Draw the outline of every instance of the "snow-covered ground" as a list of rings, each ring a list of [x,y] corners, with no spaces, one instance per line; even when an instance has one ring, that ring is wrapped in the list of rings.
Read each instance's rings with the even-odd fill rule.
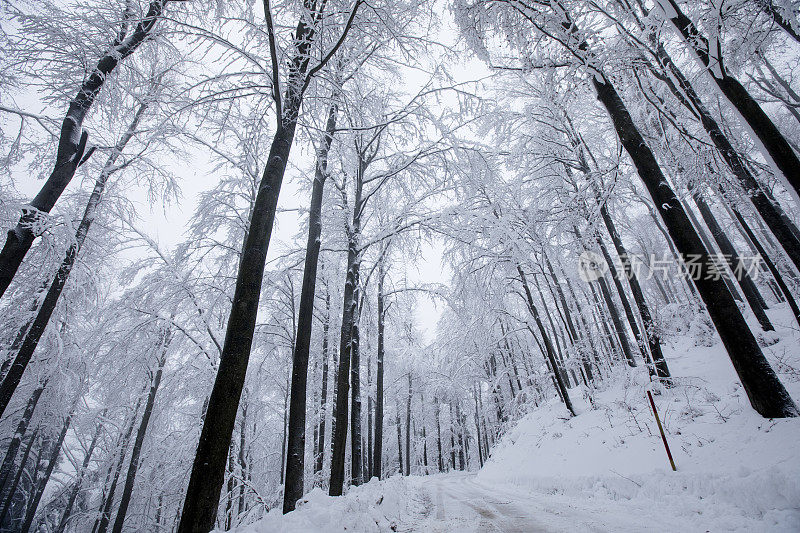
[[[722,345],[702,346],[696,333],[677,336],[664,348],[677,385],[671,389],[657,389],[655,398],[678,470],[671,471],[645,392],[650,386],[645,371],[623,371],[605,381],[605,387],[593,393],[593,408],[578,388],[571,391],[581,413],[571,420],[557,400],[531,411],[498,443],[485,467],[476,474],[456,474],[375,480],[339,498],[331,498],[316,488],[296,511],[284,516],[276,509],[258,523],[242,529],[242,533],[332,531],[454,531],[800,531],[800,420],[765,420],[752,410]],[[800,402],[800,357],[797,333],[785,313],[773,313],[779,333],[768,337],[767,354],[793,398]]]

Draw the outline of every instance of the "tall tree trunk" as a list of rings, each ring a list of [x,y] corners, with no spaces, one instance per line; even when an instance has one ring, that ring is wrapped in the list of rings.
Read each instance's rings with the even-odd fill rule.
[[[38,385],[31,395],[26,405],[25,409],[9,444],[0,470],[0,502],[6,493],[5,489],[9,476],[13,470],[14,463],[20,446],[28,428],[34,412],[40,398],[50,378],[46,378],[43,382]]]
[[[367,423],[366,427],[367,431],[367,445],[366,462],[365,460],[366,468],[364,475],[364,480],[368,481],[372,478],[373,474],[373,401],[371,393],[372,380],[371,367],[371,355],[368,355],[367,364],[367,385],[366,390],[368,391],[367,396]]]
[[[40,428],[38,426],[33,432],[30,437],[21,458],[20,464],[16,471],[14,478],[6,494],[3,504],[2,512],[0,512],[0,525],[3,524],[8,513],[11,508],[13,499],[18,487],[23,474],[34,443],[38,434]]]
[[[762,416],[770,417],[798,416],[797,408],[765,358],[753,334],[723,281],[714,279],[705,279],[711,265],[708,251],[700,240],[679,200],[669,185],[648,145],[638,130],[622,100],[609,80],[600,74],[592,78],[599,99],[608,112],[623,146],[633,161],[635,166],[679,251],[686,257],[700,257],[700,275],[694,281],[753,406]]]
[[[29,532],[38,507],[47,484],[58,461],[63,443],[70,426],[74,414],[75,406],[80,396],[76,396],[75,400],[72,407],[63,424],[60,432],[50,452],[50,457],[41,478],[38,481],[35,487],[33,495],[28,505],[28,509],[22,526],[20,530],[23,533]]]
[[[382,459],[384,415],[384,370],[385,344],[385,303],[383,294],[385,278],[384,254],[382,254],[378,264],[377,298],[377,310],[378,318],[376,376],[375,424],[374,433],[373,473],[379,480],[382,476]]]
[[[330,293],[326,287],[325,310],[325,316],[323,326],[323,334],[322,357],[323,362],[322,371],[322,382],[320,398],[318,440],[318,454],[315,459],[315,464],[314,471],[315,475],[319,475],[323,468],[325,449],[326,419],[327,405],[327,397],[329,366],[328,358],[329,344],[330,310]]]
[[[122,28],[103,57],[98,61],[89,75],[85,77],[76,95],[71,101],[61,127],[54,168],[47,180],[33,200],[25,207],[16,227],[8,232],[7,239],[0,253],[0,297],[4,294],[37,235],[32,231],[32,226],[51,210],[73,177],[77,168],[91,155],[93,148],[86,153],[88,134],[82,127],[83,122],[105,82],[120,62],[132,54],[151,34],[168,0],[152,0],[146,13],[129,35],[128,28],[133,14],[126,10],[122,18]]]
[[[61,294],[73,268],[76,258],[95,219],[97,209],[109,177],[118,169],[115,165],[119,155],[136,132],[139,123],[148,106],[146,102],[139,106],[129,127],[116,144],[96,182],[75,235],[75,240],[70,245],[61,264],[50,285],[45,297],[34,318],[20,328],[20,335],[25,334],[17,352],[9,355],[14,360],[0,385],[0,417],[4,413],[33,355],[55,309]],[[0,264],[0,271],[5,267]]]
[[[363,481],[362,434],[361,410],[360,357],[360,306],[357,304],[353,319],[351,339],[351,375],[350,379],[351,395],[351,412],[350,416],[351,430],[351,483],[356,486],[360,485]],[[353,297],[357,303],[360,299],[360,290],[357,286]]]
[[[404,465],[402,448],[402,435],[401,431],[400,408],[399,401],[396,401],[396,418],[395,418],[397,433],[398,456],[399,462],[399,474],[403,476],[405,472]]]
[[[134,484],[140,461],[142,449],[154,406],[156,395],[158,391],[167,357],[167,352],[172,339],[173,333],[169,326],[164,326],[161,336],[160,352],[155,372],[152,376],[150,389],[145,404],[143,415],[138,428],[133,447],[130,461],[116,518],[112,529],[112,533],[121,533],[134,488]]]
[[[142,401],[142,397],[140,396],[128,424],[121,442],[119,450],[119,457],[115,467],[110,486],[101,506],[101,513],[97,523],[96,533],[106,533],[110,520],[111,510],[113,506],[116,488],[124,463],[133,430]]]
[[[72,509],[82,486],[83,481],[86,475],[94,451],[99,437],[103,428],[102,421],[96,425],[96,427],[91,442],[86,452],[80,469],[77,473],[77,476],[69,496],[58,525],[56,529],[56,533],[63,533],[72,515]],[[101,420],[105,417],[106,411],[104,409],[99,418]]]
[[[711,44],[699,31],[691,20],[683,13],[675,0],[663,0],[662,5],[667,10],[666,16],[673,24],[700,62],[709,72],[713,81],[735,109],[758,140],[763,148],[765,158],[773,163],[789,193],[800,204],[800,161],[789,143],[769,117],[739,81],[727,73],[724,64],[719,41]]]
[[[289,72],[283,98],[278,99],[277,126],[253,208],[242,252],[231,311],[227,324],[226,335],[216,378],[209,401],[208,414],[202,428],[177,533],[207,532],[213,528],[224,478],[228,447],[231,440],[250,355],[266,258],[275,218],[278,198],[293,141],[305,90],[312,76],[324,66],[324,60],[309,71],[310,52],[316,39],[317,24],[323,15],[316,5],[305,1],[310,17],[303,16],[298,23],[293,40],[295,47],[289,62]],[[332,56],[344,41],[362,2],[357,0],[352,9],[344,30],[328,57]],[[267,2],[265,13],[272,40],[272,16]],[[272,64],[277,81],[279,67],[274,52]],[[276,85],[274,93],[277,98],[279,89]],[[322,3],[319,9],[325,10],[326,3]]]
[[[544,342],[546,355],[551,367],[559,394],[564,402],[566,407],[573,417],[576,414],[574,409],[566,387],[560,373],[558,364],[556,362],[553,346],[541,320],[538,310],[535,306],[530,288],[523,270],[518,264],[517,269],[525,292],[528,309],[536,323]]]
[[[614,223],[608,211],[607,205],[598,198],[600,202],[600,213],[609,234],[625,271],[633,296],[638,308],[644,326],[643,333],[646,338],[655,368],[656,375],[664,381],[666,385],[671,385],[670,373],[662,352],[660,338],[656,329],[650,309],[646,301],[637,276],[632,267],[630,258],[617,231]]]
[[[439,472],[444,472],[444,460],[442,450],[441,425],[440,418],[440,406],[438,398],[434,397],[434,414],[436,422],[437,436],[437,443],[438,465]]]
[[[477,387],[473,386],[473,391],[475,407],[475,413],[474,418],[476,430],[476,439],[478,446],[478,452],[480,468],[482,468],[484,464],[483,452],[481,442],[481,435],[480,418],[478,400],[478,396]]]
[[[412,375],[410,370],[407,374],[408,384],[408,392],[406,406],[406,433],[405,444],[406,468],[405,475],[410,475],[411,471],[411,418],[412,396]]]
[[[359,282],[360,262],[359,238],[362,212],[363,172],[365,168],[363,160],[359,160],[358,170],[355,182],[355,198],[352,222],[348,232],[348,247],[347,270],[344,291],[336,397],[336,423],[334,429],[334,438],[331,463],[331,477],[329,491],[330,496],[340,496],[343,490],[345,469],[346,440],[348,427],[348,397],[350,393],[350,380],[357,370],[351,371],[352,337],[358,304],[357,287]]]
[[[739,255],[728,237],[717,221],[713,213],[697,190],[692,192],[692,197],[700,212],[703,219],[708,227],[732,273],[734,278],[738,283],[756,318],[764,331],[775,331],[765,311],[767,306]]]
[[[304,489],[306,410],[308,367],[314,312],[314,303],[316,292],[316,281],[321,242],[323,190],[327,174],[328,155],[335,131],[338,108],[337,102],[338,94],[334,91],[328,111],[324,136],[318,152],[309,213],[309,224],[302,287],[299,306],[298,321],[293,361],[287,454],[286,477],[284,493],[283,512],[287,513],[295,509],[296,503],[303,495]]]
[[[247,509],[245,497],[245,487],[248,481],[247,477],[249,465],[247,458],[247,444],[246,440],[247,428],[247,414],[248,410],[247,395],[247,389],[244,390],[244,401],[242,407],[242,414],[240,426],[240,432],[238,461],[241,479],[239,485],[239,493],[237,515],[244,513]]]

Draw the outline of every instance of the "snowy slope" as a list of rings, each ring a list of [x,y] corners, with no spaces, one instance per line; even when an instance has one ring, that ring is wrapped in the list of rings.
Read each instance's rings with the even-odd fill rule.
[[[571,392],[582,412],[570,420],[564,407],[555,400],[530,412],[496,446],[489,461],[477,475],[460,474],[388,479],[355,488],[342,498],[330,498],[318,489],[309,494],[298,510],[284,517],[276,509],[260,522],[240,531],[250,533],[273,531],[674,531],[800,531],[800,420],[765,420],[752,410],[720,342],[708,348],[688,334],[674,337],[664,350],[677,384],[673,389],[656,389],[656,401],[679,472],[671,471],[645,392],[652,387],[644,370],[624,370],[605,380],[606,388],[593,392],[594,409],[578,388]],[[795,400],[800,400],[800,358],[797,333],[789,327],[778,327],[779,335],[768,335],[766,353]],[[791,325],[780,312],[773,319]]]

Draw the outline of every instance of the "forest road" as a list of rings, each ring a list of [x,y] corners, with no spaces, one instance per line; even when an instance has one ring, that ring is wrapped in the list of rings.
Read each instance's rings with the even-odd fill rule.
[[[619,507],[608,500],[594,501],[590,498],[578,501],[557,493],[541,492],[530,492],[510,486],[497,486],[479,482],[474,475],[460,473],[411,478],[416,494],[413,512],[396,525],[396,532],[443,533],[487,533],[594,532],[635,532],[659,530],[661,525],[667,530],[685,530],[687,525],[679,517],[657,516],[656,506],[650,509]]]
[[[537,510],[533,502],[529,502],[517,495],[499,491],[494,487],[484,485],[476,481],[474,475],[456,474],[427,477],[418,486],[418,496],[419,510],[414,517],[398,526],[397,532],[479,532],[534,533],[552,531],[546,524],[537,519]]]

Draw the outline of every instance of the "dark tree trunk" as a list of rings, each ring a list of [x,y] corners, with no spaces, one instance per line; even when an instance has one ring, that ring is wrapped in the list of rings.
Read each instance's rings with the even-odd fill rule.
[[[371,394],[372,379],[371,368],[371,356],[368,356],[367,363],[367,385],[366,390],[368,391],[367,398],[367,423],[366,428],[367,430],[366,459],[365,463],[366,467],[364,475],[364,480],[368,481],[372,478],[374,465],[373,464],[373,414],[374,410],[373,401]]]
[[[230,530],[232,523],[232,514],[234,486],[234,472],[235,468],[234,461],[234,444],[232,441],[229,450],[227,464],[227,470],[226,499],[224,518],[224,530]],[[218,517],[218,523],[223,522],[222,518]]]
[[[694,190],[692,197],[727,263],[735,279],[741,288],[743,293],[759,323],[764,331],[775,331],[765,311],[767,305],[730,240],[719,224],[710,208],[698,192]]]
[[[438,398],[434,397],[434,414],[436,422],[437,436],[438,470],[439,468],[439,472],[444,472],[444,460],[442,450],[441,428],[440,415],[440,406]]]
[[[406,406],[406,422],[405,449],[406,465],[405,475],[410,475],[411,471],[411,418],[412,396],[412,375],[410,370],[407,375],[408,381],[408,392]]]
[[[786,284],[782,275],[759,240],[738,210],[732,209],[733,213],[749,240],[754,246],[764,262],[784,296],[792,312],[799,327],[800,327],[800,309],[792,293]]]
[[[338,108],[336,101],[338,97],[334,91],[328,112],[324,136],[318,153],[309,212],[309,225],[302,286],[298,317],[298,322],[293,361],[287,454],[286,477],[284,493],[283,512],[287,513],[295,509],[297,500],[303,496],[304,488],[306,406],[308,367],[316,290],[316,281],[321,242],[323,193],[327,172],[328,156],[336,126],[336,119]]]
[[[699,238],[674,191],[670,188],[651,150],[639,132],[622,100],[608,79],[599,75],[592,78],[599,100],[608,111],[623,146],[633,161],[635,166],[679,251],[686,257],[699,257],[700,273],[695,283],[746,391],[753,407],[764,417],[777,417],[798,416],[797,408],[765,358],[755,338],[727,288],[721,280],[705,279],[710,267],[709,253]]]
[[[80,469],[77,473],[77,476],[72,489],[70,493],[59,523],[55,533],[63,533],[72,515],[72,508],[81,489],[84,478],[86,474],[94,451],[103,426],[102,422],[97,424],[90,444],[85,455]],[[101,421],[105,416],[106,412],[105,409],[99,417]]]
[[[359,171],[356,177],[353,218],[348,237],[348,247],[347,270],[344,291],[337,384],[336,400],[336,420],[334,428],[329,492],[330,496],[341,496],[344,484],[346,442],[348,426],[348,397],[350,393],[352,337],[358,303],[356,296],[360,269],[360,258],[359,241],[362,210],[363,165],[359,160]]]
[[[13,470],[14,463],[21,444],[24,438],[36,407],[49,379],[49,378],[36,387],[30,397],[14,434],[6,450],[6,453],[0,471],[0,502],[6,493],[5,488],[10,475]]]
[[[325,448],[327,400],[329,365],[328,359],[329,343],[330,311],[330,294],[326,288],[325,310],[326,308],[323,326],[323,336],[322,357],[323,361],[322,372],[322,382],[320,398],[318,440],[317,451],[318,453],[315,459],[315,465],[314,469],[315,475],[319,475],[323,468]]]
[[[109,49],[82,83],[77,95],[71,100],[61,127],[54,168],[48,179],[23,213],[15,228],[8,232],[7,239],[0,253],[0,297],[4,294],[36,237],[31,228],[41,217],[41,213],[49,213],[73,177],[77,168],[92,152],[85,153],[89,133],[81,129],[83,122],[108,77],[121,61],[133,53],[151,34],[168,0],[152,0],[146,13],[129,35],[127,30],[132,13],[127,12],[123,15],[122,28]]]
[[[403,460],[402,443],[401,423],[400,416],[400,409],[399,402],[396,402],[396,419],[395,419],[397,431],[398,458],[399,462],[399,474],[403,476],[405,471],[404,468]]]
[[[295,133],[304,92],[312,75],[324,65],[321,63],[309,71],[310,51],[316,36],[316,25],[324,14],[314,5],[304,2],[312,16],[299,20],[294,37],[295,49],[289,64],[289,72],[284,95],[280,100],[277,126],[251,215],[249,227],[242,250],[233,301],[217,375],[209,401],[208,413],[202,429],[177,533],[193,533],[210,531],[214,526],[222,486],[224,482],[225,466],[247,369],[255,326],[266,257],[274,223],[278,198]],[[332,52],[343,42],[361,3],[355,2],[346,26]],[[265,13],[272,28],[271,15],[268,8]],[[279,67],[273,64],[276,74]],[[325,9],[324,2],[319,8]]]
[[[666,0],[672,11],[667,17],[673,23],[688,45],[692,49],[703,66],[708,69],[712,79],[723,94],[734,107],[758,139],[766,152],[764,156],[771,160],[784,179],[789,193],[798,198],[800,187],[800,161],[789,143],[765,112],[740,82],[726,72],[719,44],[716,50],[711,50],[707,39],[700,33],[691,20],[686,17],[675,0]]]
[[[24,337],[21,343],[13,343],[19,350],[9,355],[14,360],[0,385],[0,417],[5,410],[22,378],[55,309],[61,294],[69,277],[77,256],[95,219],[97,209],[108,179],[117,169],[115,165],[119,155],[136,132],[140,121],[147,108],[147,104],[143,103],[137,110],[131,124],[115,146],[94,186],[75,236],[75,241],[71,243],[61,264],[49,287],[45,297],[34,318],[20,329],[19,337]]]
[[[575,416],[575,412],[566,387],[560,373],[558,364],[556,363],[553,346],[541,320],[538,310],[535,305],[533,299],[526,277],[521,267],[517,264],[517,269],[525,292],[528,309],[536,323],[544,342],[546,355],[549,361],[559,393],[567,408],[571,415]]]
[[[671,385],[670,373],[662,352],[660,339],[653,320],[652,315],[641,288],[638,278],[632,268],[630,258],[617,231],[606,204],[601,201],[600,206],[600,213],[609,234],[625,271],[633,296],[638,308],[644,327],[643,333],[646,338],[657,376],[663,380],[667,385]]]
[[[160,352],[156,370],[152,376],[151,383],[142,418],[140,422],[134,442],[130,461],[116,518],[112,529],[113,533],[121,533],[131,499],[144,441],[152,414],[155,400],[160,384],[166,360],[167,351],[171,342],[173,333],[169,327],[165,325],[161,335]]]
[[[38,481],[35,487],[33,495],[28,505],[28,509],[22,526],[20,530],[23,533],[28,533],[31,527],[42,496],[60,455],[61,448],[70,426],[78,398],[77,397],[70,411],[63,424],[57,439],[52,447],[50,451],[50,457],[41,478]]]
[[[113,506],[117,484],[122,470],[135,423],[142,400],[140,396],[121,442],[119,450],[119,457],[115,467],[110,486],[101,506],[101,513],[97,523],[96,533],[106,533],[110,520],[111,510]]]
[[[242,407],[242,414],[240,426],[240,434],[238,460],[241,479],[239,485],[239,493],[237,513],[239,516],[246,511],[245,491],[245,487],[247,480],[247,474],[248,470],[246,441],[247,419],[248,406],[247,401],[247,388],[244,392],[245,397]]]
[[[376,392],[375,415],[373,466],[374,474],[379,480],[382,476],[382,458],[384,414],[384,393],[383,389],[384,379],[385,335],[385,305],[383,292],[385,277],[385,268],[382,255],[378,267],[377,306],[378,319],[376,375]]]
[[[37,427],[31,435],[21,458],[20,464],[16,471],[14,478],[6,494],[3,504],[3,508],[0,514],[0,525],[4,523],[5,517],[7,516],[12,504],[13,499],[18,487],[23,474],[34,443],[38,434],[39,428]]]
[[[284,395],[283,418],[283,427],[281,451],[281,460],[280,483],[284,485],[285,479],[286,455],[287,451],[288,429],[288,408],[290,384],[290,376],[287,375],[286,389]],[[292,348],[292,354],[294,351]]]
[[[483,452],[481,442],[481,432],[478,399],[477,387],[473,387],[474,391],[475,414],[474,418],[476,429],[476,439],[478,446],[478,450],[479,462],[481,469],[484,464]]]
[[[350,365],[351,409],[350,417],[351,429],[351,482],[355,487],[363,483],[362,433],[361,412],[360,355],[360,304],[360,290],[357,284],[354,293],[354,299],[356,306],[353,317],[351,339],[351,361]]]

